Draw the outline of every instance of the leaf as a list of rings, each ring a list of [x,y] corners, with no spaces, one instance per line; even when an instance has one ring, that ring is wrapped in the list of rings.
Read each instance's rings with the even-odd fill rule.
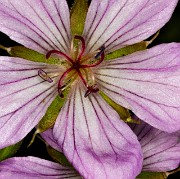
[[[131,45],[127,46],[117,50],[110,53],[105,56],[105,60],[108,60],[117,58],[128,55],[129,54],[133,53],[137,51],[145,50],[147,46],[147,42],[145,41],[144,41]]]
[[[18,142],[17,144],[9,146],[5,148],[0,150],[0,161],[2,161],[15,155],[15,154],[19,149],[21,147],[22,141]]]
[[[71,31],[73,35],[81,35],[83,32],[86,16],[88,8],[88,4],[87,0],[75,0],[75,1],[71,10],[71,15],[70,19],[71,25]]]
[[[166,176],[161,172],[142,172],[141,174],[136,177],[136,179],[166,179]]]

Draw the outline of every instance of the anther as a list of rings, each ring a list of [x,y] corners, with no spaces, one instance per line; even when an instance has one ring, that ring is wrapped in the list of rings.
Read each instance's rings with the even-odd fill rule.
[[[61,89],[59,88],[58,87],[58,92],[60,97],[63,98],[64,98],[64,94],[63,94]]]
[[[105,48],[104,44],[103,46],[99,48],[99,52],[96,54],[94,58],[96,59],[100,57],[104,52]]]
[[[61,90],[63,90],[66,86],[67,85],[64,85],[58,88]]]
[[[89,94],[98,92],[99,90],[98,86],[99,85],[95,84],[86,88],[88,88],[88,89],[85,94],[84,97],[86,98]]]
[[[50,83],[54,82],[53,81],[47,74],[46,72],[41,69],[38,70],[38,75],[44,80],[49,82]]]
[[[100,50],[95,56],[94,58],[96,59],[99,58],[100,55],[100,59],[95,63],[91,65],[87,64],[89,65],[81,65],[81,68],[87,68],[94,67],[98,65],[103,62],[104,58],[105,58],[105,54],[104,53],[105,47],[103,46],[98,50]]]

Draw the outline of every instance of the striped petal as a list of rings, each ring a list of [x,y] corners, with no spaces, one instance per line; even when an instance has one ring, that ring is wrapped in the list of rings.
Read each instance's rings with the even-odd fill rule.
[[[173,132],[180,129],[180,124],[179,120],[180,112],[180,44],[176,43],[160,45],[148,50],[143,51],[124,57],[115,60],[109,61],[104,63],[104,66],[100,70],[96,72],[97,78],[97,82],[100,82],[101,88],[108,96],[121,105],[131,110],[141,119],[145,121],[156,128],[168,132]]]
[[[40,133],[41,136],[45,141],[46,142],[53,148],[60,152],[62,152],[62,151],[59,146],[53,135],[53,129],[51,128],[42,133]]]
[[[139,42],[147,38],[159,30],[170,18],[178,1],[178,0],[125,0],[92,0],[88,12],[86,20],[84,32],[84,36],[86,40],[87,46],[87,51],[93,51],[98,49],[102,46],[106,46],[106,51],[109,52],[137,42]]]
[[[62,151],[78,172],[85,178],[109,179],[110,178],[121,178],[134,179],[136,175],[140,172],[141,168],[141,163],[142,159],[140,146],[135,135],[131,130],[124,122],[120,120],[118,114],[97,94],[84,98],[84,90],[83,90],[76,86],[74,90],[65,105],[62,109],[59,115],[55,124],[53,132],[56,139]]]
[[[160,172],[169,171],[175,169],[179,166],[180,162],[180,133],[178,132],[170,134],[159,130],[151,126],[144,122],[140,122],[142,123],[140,125],[136,124],[135,125],[131,125],[133,131],[134,131],[138,138],[142,147],[144,160],[143,163],[143,170],[146,171],[151,171]]]
[[[1,174],[0,175],[0,179],[16,179],[14,178],[23,179],[25,178],[30,179],[36,179],[44,178],[51,179],[63,179],[68,178],[75,179],[79,179],[81,178],[75,170],[69,167],[64,167],[56,163],[52,162],[42,159],[34,157],[15,157],[6,160],[0,163],[0,170]]]
[[[46,68],[46,65],[42,63],[36,63],[17,58],[4,57],[0,57],[0,110],[0,148],[16,143],[26,136],[39,121],[44,115],[48,107],[57,94],[57,91],[55,87],[55,82],[51,83],[46,82],[38,76],[38,70],[41,69]]]
[[[69,10],[67,4],[65,0],[53,0],[49,1],[43,0],[20,0],[16,1],[12,0],[0,0],[0,31],[8,35],[12,39],[22,44],[27,47],[39,52],[43,53],[47,53],[47,51],[54,49],[64,51],[68,51],[68,47],[70,47],[70,29]]]

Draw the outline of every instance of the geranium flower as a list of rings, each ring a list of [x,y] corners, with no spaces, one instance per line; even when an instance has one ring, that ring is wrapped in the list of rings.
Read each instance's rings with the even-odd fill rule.
[[[142,171],[147,171],[164,172],[172,170],[178,167],[180,162],[180,139],[179,141],[180,133],[177,132],[170,134],[159,130],[151,126],[146,123],[142,122],[141,124],[135,124],[131,125],[132,129],[137,136],[142,148],[143,154],[143,166]],[[38,178],[71,178],[76,179],[81,177],[72,167],[66,166],[66,167],[59,164],[42,159],[34,157],[15,157],[6,160],[0,163],[0,169],[1,173],[0,178],[5,178],[12,179],[16,177],[21,178],[31,178],[32,176]],[[51,129],[41,134],[46,141],[50,145],[61,152],[56,141],[53,137],[52,129]]]
[[[108,61],[103,60],[105,55],[115,50],[134,43],[139,42],[149,37],[165,24],[169,19],[178,1],[158,0],[128,0],[124,1],[120,0],[92,0],[87,15],[83,35],[72,36],[70,30],[69,10],[65,0],[53,0],[49,1],[41,0],[0,0],[0,30],[8,35],[14,40],[29,48],[45,54],[48,59],[52,54],[59,54],[60,64],[53,65],[28,61],[20,58],[6,57],[0,57],[0,109],[1,113],[0,120],[0,147],[2,148],[15,143],[22,139],[40,120],[44,115],[48,107],[58,94],[63,98],[64,90],[69,89],[67,100],[58,117],[54,127],[53,132],[59,146],[68,159],[80,174],[85,178],[134,178],[142,169],[142,154],[140,145],[135,135],[127,125],[119,119],[119,115],[109,106],[99,94],[98,90],[102,91],[119,104],[131,110],[141,119],[159,129],[170,132],[180,129],[179,116],[180,93],[179,82],[179,44],[161,45],[148,50],[124,57]],[[75,48],[72,41],[79,41],[81,45]]]

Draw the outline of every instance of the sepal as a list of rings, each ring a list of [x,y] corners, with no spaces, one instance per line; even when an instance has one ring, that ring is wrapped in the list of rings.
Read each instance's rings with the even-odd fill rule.
[[[87,0],[75,0],[75,1],[71,10],[70,19],[71,26],[71,30],[72,34],[81,35],[83,31],[86,17],[87,12],[88,8],[88,4]]]
[[[9,146],[0,150],[0,161],[2,161],[15,155],[15,154],[19,149],[21,147],[22,141],[19,142],[14,145]]]
[[[143,172],[139,175],[138,175],[136,179],[166,179],[167,178],[165,174],[166,173],[158,172]]]
[[[112,52],[111,52],[105,56],[105,60],[110,60],[118,58],[124,56],[131,54],[138,51],[145,50],[147,47],[147,41],[143,41],[132,45],[129,45],[125,47],[119,49]]]
[[[56,150],[49,145],[46,146],[48,154],[51,156],[54,161],[59,163],[64,166],[71,166],[71,165],[67,159],[64,154]]]

